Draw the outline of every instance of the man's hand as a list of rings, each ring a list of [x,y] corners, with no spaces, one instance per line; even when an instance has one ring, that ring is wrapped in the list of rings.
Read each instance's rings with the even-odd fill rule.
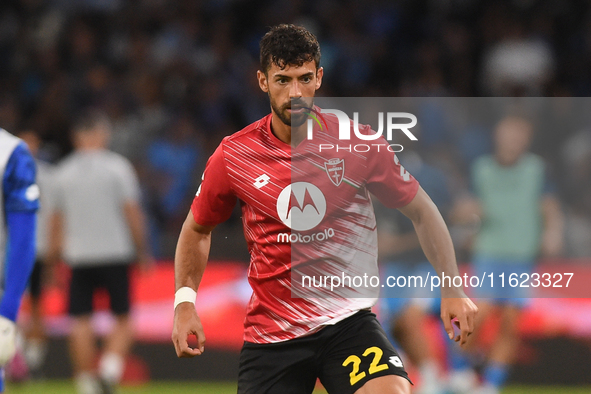
[[[460,298],[441,298],[441,318],[444,324],[445,329],[450,339],[454,339],[456,342],[460,341],[460,345],[464,345],[467,341],[468,336],[473,332],[475,323],[475,317],[478,311],[477,307],[468,297],[464,297]],[[460,334],[454,337],[454,330],[452,324],[453,318],[458,320],[454,322],[460,330]]]
[[[5,366],[13,357],[16,351],[16,324],[12,321],[4,316],[0,316],[0,367]]]
[[[176,306],[173,326],[172,339],[178,357],[185,358],[200,355],[204,352],[205,335],[204,334],[201,322],[196,312],[194,304],[189,302],[183,302]],[[188,337],[194,334],[197,340],[197,345],[195,348],[191,348],[188,343]]]
[[[564,246],[563,235],[561,230],[547,229],[543,234],[542,238],[541,247],[541,252],[544,257],[555,257],[559,256]]]

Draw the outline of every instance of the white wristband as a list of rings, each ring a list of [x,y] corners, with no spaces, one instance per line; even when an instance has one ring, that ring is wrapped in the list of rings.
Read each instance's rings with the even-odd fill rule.
[[[185,302],[189,302],[195,304],[196,300],[197,293],[191,288],[189,287],[182,287],[177,290],[175,294],[174,309],[181,303]]]

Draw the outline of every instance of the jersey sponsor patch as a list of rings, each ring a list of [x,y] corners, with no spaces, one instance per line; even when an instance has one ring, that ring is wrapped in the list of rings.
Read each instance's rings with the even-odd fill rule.
[[[326,213],[327,206],[325,197],[321,190],[316,186],[307,182],[296,182],[284,188],[277,199],[277,213],[281,221],[292,230],[301,231],[306,231],[314,228],[322,221]]]

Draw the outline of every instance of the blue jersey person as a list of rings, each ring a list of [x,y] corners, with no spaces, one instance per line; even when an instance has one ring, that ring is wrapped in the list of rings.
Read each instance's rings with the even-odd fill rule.
[[[2,177],[2,193],[0,197],[1,220],[0,231],[0,264],[2,268],[0,272],[1,279],[0,318],[0,368],[4,367],[12,358],[16,350],[16,320],[22,297],[27,285],[28,280],[33,267],[35,256],[36,214],[39,204],[39,189],[35,183],[36,169],[34,160],[24,142],[0,128],[0,173]],[[0,393],[4,391],[4,374],[3,369],[0,373]]]

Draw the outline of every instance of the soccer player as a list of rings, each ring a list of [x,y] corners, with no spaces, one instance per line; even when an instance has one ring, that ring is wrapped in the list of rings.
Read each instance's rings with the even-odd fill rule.
[[[0,392],[4,392],[4,372],[2,368],[11,360],[16,350],[16,320],[22,297],[34,264],[35,249],[36,213],[39,206],[39,189],[35,182],[36,170],[35,163],[28,149],[23,141],[0,128],[0,174],[2,174],[2,193],[0,197],[0,205],[2,212],[2,225],[0,225],[0,240],[3,252],[2,259],[3,266],[2,273],[2,283],[3,291],[0,302]]]
[[[306,107],[310,109],[316,90],[321,86],[323,73],[318,42],[309,31],[293,25],[280,25],[271,29],[260,42],[261,69],[256,73],[260,88],[270,96],[271,114],[224,139],[207,163],[202,182],[180,234],[175,259],[175,312],[172,338],[178,357],[192,357],[203,353],[205,338],[202,325],[194,306],[197,290],[206,266],[213,228],[228,218],[238,199],[242,207],[244,230],[251,257],[248,278],[253,290],[245,322],[244,344],[240,356],[238,393],[311,393],[318,377],[329,393],[349,394],[378,393],[409,393],[411,386],[402,362],[370,309],[377,298],[294,298],[291,293],[293,266],[320,261],[341,272],[361,272],[364,265],[376,266],[377,246],[374,216],[369,191],[389,207],[399,209],[413,221],[426,254],[439,273],[458,275],[450,236],[438,210],[418,184],[399,164],[393,153],[387,149],[353,156],[345,152],[325,158],[317,154],[317,144],[305,140]],[[458,318],[461,331],[454,339],[464,344],[472,328],[476,307],[459,288],[445,288],[442,292],[442,317],[450,338],[454,337],[451,319]],[[326,168],[342,159],[346,161],[344,173],[331,179]],[[331,138],[327,133],[338,124],[334,117],[326,117],[329,127],[321,136]],[[191,348],[187,341],[189,335],[196,335],[197,347]]]
[[[83,114],[75,123],[73,129],[73,140],[75,151],[59,164],[54,177],[54,203],[50,220],[50,245],[49,260],[54,263],[63,255],[66,262],[72,269],[69,297],[69,313],[72,317],[72,326],[70,334],[70,351],[77,389],[80,394],[111,393],[122,378],[125,358],[133,342],[132,326],[130,321],[129,266],[136,258],[141,268],[151,265],[145,234],[144,217],[139,203],[140,193],[138,179],[131,163],[122,156],[106,149],[110,135],[110,122],[102,113],[90,110]],[[97,288],[106,289],[109,294],[111,310],[115,318],[114,328],[105,340],[104,351],[95,374],[93,363],[97,351],[92,327],[93,295]]]
[[[482,223],[473,248],[473,264],[476,275],[492,274],[497,278],[504,273],[505,281],[513,274],[520,278],[533,272],[535,262],[540,254],[549,257],[556,256],[562,250],[563,236],[563,215],[558,201],[547,178],[546,168],[542,158],[528,151],[534,132],[533,124],[525,117],[518,115],[508,115],[497,124],[494,132],[495,152],[478,158],[472,166],[472,186],[474,197],[461,202],[465,217],[478,217]],[[475,324],[479,327],[492,313],[500,322],[499,331],[487,356],[486,365],[483,371],[483,385],[476,391],[466,383],[474,380],[469,358],[452,350],[452,366],[455,370],[449,379],[453,389],[471,393],[498,394],[505,382],[519,346],[518,321],[521,311],[527,305],[528,287],[501,286],[499,281],[490,288],[490,282],[485,282],[486,286],[474,288],[474,297],[483,298],[477,302],[481,311]],[[478,344],[477,335],[471,338],[466,349],[473,353]]]

